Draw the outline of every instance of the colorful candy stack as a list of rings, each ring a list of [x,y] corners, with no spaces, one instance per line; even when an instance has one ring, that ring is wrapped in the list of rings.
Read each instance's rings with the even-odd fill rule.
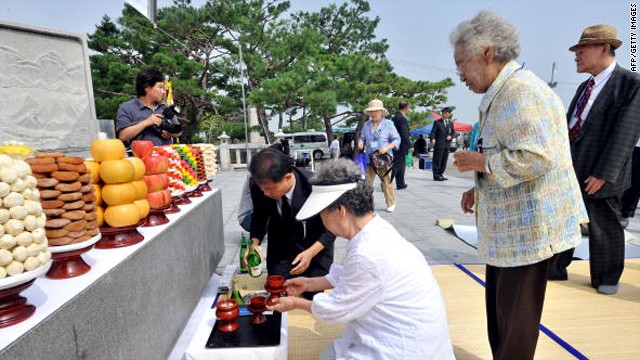
[[[170,146],[160,146],[155,148],[155,150],[158,154],[166,156],[168,158],[169,166],[167,173],[169,180],[169,189],[172,196],[178,196],[184,193],[186,186],[183,180],[182,173],[182,168],[180,154],[179,156],[178,151]]]
[[[197,144],[193,145],[196,146],[202,155],[204,161],[204,165],[207,179],[212,180],[215,176],[217,171],[217,167],[216,160],[217,162],[216,151],[216,147],[212,144],[199,143],[201,144]]]
[[[171,146],[176,150],[180,156],[181,160],[181,164],[182,178],[186,186],[196,186],[198,181],[196,171],[197,167],[196,160],[188,146],[183,144],[172,144]]]
[[[207,181],[206,173],[204,165],[204,160],[202,155],[198,148],[192,145],[189,147],[196,159],[196,167],[197,179],[199,183],[203,183]]]

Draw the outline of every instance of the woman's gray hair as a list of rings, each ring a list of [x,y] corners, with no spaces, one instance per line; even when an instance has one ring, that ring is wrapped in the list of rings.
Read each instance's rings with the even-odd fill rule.
[[[333,209],[341,205],[345,207],[347,211],[358,217],[371,213],[374,209],[373,188],[364,178],[360,167],[350,160],[342,158],[323,162],[321,167],[315,175],[310,181],[312,185],[318,185],[322,184],[326,185],[350,183],[357,182],[357,187],[344,193],[333,203],[325,209]]]
[[[520,53],[519,33],[514,25],[492,10],[482,10],[472,18],[463,21],[454,28],[450,35],[450,43],[455,47],[460,47],[469,55],[478,55],[485,49],[492,46],[495,48],[495,60],[499,62],[505,63],[518,57]]]

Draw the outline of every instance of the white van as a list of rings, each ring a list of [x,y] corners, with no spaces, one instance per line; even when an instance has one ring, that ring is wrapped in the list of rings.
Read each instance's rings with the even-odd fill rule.
[[[300,132],[285,134],[280,138],[288,140],[290,147],[291,154],[293,155],[294,151],[303,150],[309,150],[313,153],[314,160],[320,160],[326,155],[330,155],[330,151],[326,132],[307,131],[305,132]]]

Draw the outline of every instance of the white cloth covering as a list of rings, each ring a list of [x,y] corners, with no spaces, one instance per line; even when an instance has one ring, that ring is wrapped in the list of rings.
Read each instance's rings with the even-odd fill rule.
[[[334,264],[325,278],[335,287],[332,292],[318,294],[313,298],[312,313],[320,319],[329,323],[348,323],[343,335],[334,342],[337,359],[454,359],[448,328],[445,308],[438,285],[425,258],[415,246],[404,239],[387,221],[377,215],[347,244],[347,255],[343,266]]]

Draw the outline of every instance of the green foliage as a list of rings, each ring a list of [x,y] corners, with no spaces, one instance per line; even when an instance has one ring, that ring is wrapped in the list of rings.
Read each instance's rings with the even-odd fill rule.
[[[257,107],[260,120],[259,130],[265,137],[269,134],[267,114],[280,115],[280,126],[293,131],[312,129],[331,132],[331,126],[338,122],[362,122],[365,118],[361,112],[371,98],[381,98],[391,111],[400,100],[409,100],[413,106],[428,109],[439,108],[446,100],[446,89],[453,85],[451,78],[435,82],[411,80],[397,75],[385,56],[388,46],[386,39],[377,39],[375,31],[380,19],[369,17],[370,6],[367,0],[353,0],[327,6],[316,12],[299,12],[288,15],[289,2],[278,0],[223,0],[209,1],[200,8],[193,7],[190,0],[174,0],[174,6],[163,8],[157,13],[157,26],[126,4],[121,15],[115,23],[106,15],[89,36],[89,47],[99,53],[91,56],[91,67],[97,113],[100,118],[115,119],[119,104],[135,96],[134,79],[140,68],[151,67],[169,75],[173,86],[175,103],[182,107],[183,143],[191,142],[193,135],[212,142],[224,131],[235,139],[245,139],[241,84],[244,78],[248,105]],[[240,49],[243,56],[243,76],[240,75]],[[292,119],[290,124],[284,124],[285,117]]]

